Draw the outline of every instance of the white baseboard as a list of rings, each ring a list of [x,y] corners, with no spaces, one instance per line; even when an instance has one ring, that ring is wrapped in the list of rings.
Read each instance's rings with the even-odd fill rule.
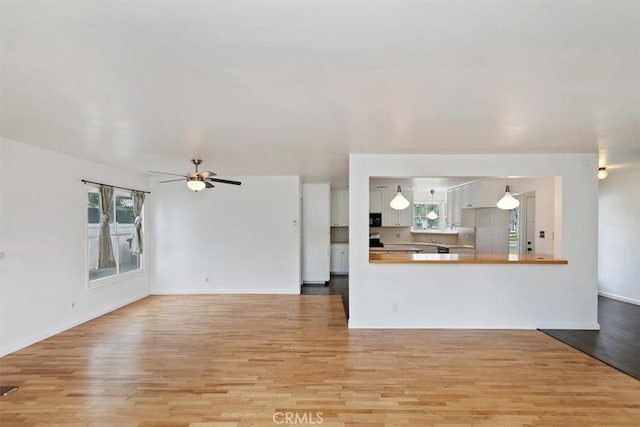
[[[150,295],[220,295],[300,295],[300,290],[298,289],[294,292],[276,292],[272,291],[268,292],[250,292],[234,290],[224,291],[226,290],[213,290],[199,289],[193,290],[186,289],[182,290],[152,290]]]
[[[597,292],[601,296],[615,300],[632,304],[636,305],[640,305],[640,300],[635,299],[622,296],[602,291]]]
[[[213,295],[218,293],[208,290],[152,290],[150,295]]]
[[[549,329],[572,330],[600,330],[600,326],[599,323],[567,323],[561,322],[559,323],[555,323],[541,324],[536,327],[536,329]]]
[[[129,299],[121,303],[114,305],[102,310],[98,311],[62,326],[51,329],[46,332],[22,341],[16,344],[11,345],[11,347],[0,350],[0,357],[17,351],[65,331],[116,310],[132,303],[149,296],[149,294],[145,293]]]
[[[525,330],[548,329],[585,330],[599,330],[601,326],[597,323],[565,323],[565,322],[541,324],[505,324],[501,325],[489,324],[451,325],[442,324],[436,325],[431,325],[412,323],[401,324],[395,323],[389,323],[383,324],[379,322],[375,322],[359,321],[355,319],[349,319],[348,326],[351,329],[458,329],[481,330]]]

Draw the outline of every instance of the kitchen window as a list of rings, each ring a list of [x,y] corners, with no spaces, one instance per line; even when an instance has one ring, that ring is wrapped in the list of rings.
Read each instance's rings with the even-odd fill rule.
[[[413,206],[413,230],[440,230],[444,224],[442,218],[442,214],[444,211],[442,202],[433,204],[429,203],[415,203]],[[438,219],[431,219],[427,218],[427,214],[433,210],[438,215]]]
[[[87,232],[87,246],[88,278],[89,282],[95,282],[100,280],[119,276],[124,274],[143,270],[141,255],[131,254],[131,244],[133,240],[135,215],[133,209],[133,199],[129,193],[114,191],[111,209],[115,214],[114,219],[110,226],[110,233],[116,266],[112,268],[97,269],[98,259],[98,237],[100,229],[101,214],[100,203],[100,195],[97,189],[90,189],[88,193]]]

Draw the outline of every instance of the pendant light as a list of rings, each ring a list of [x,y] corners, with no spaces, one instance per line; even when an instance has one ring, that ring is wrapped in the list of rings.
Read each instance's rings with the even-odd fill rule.
[[[205,182],[201,181],[196,178],[192,178],[187,181],[187,184],[188,188],[196,192],[203,190],[206,187]]]
[[[607,178],[608,174],[607,168],[605,167],[599,167],[598,172],[598,179],[601,180]]]
[[[435,206],[434,203],[434,189],[431,189],[430,191],[432,198],[432,209],[426,216],[427,219],[432,220],[438,219],[438,214],[434,211],[433,206]]]
[[[410,202],[402,195],[401,191],[401,187],[399,184],[397,187],[397,193],[395,197],[393,198],[389,204],[390,207],[396,210],[403,210],[410,206]]]
[[[505,210],[511,210],[517,208],[521,203],[511,195],[509,185],[507,185],[505,190],[505,194],[496,204],[498,208]]]

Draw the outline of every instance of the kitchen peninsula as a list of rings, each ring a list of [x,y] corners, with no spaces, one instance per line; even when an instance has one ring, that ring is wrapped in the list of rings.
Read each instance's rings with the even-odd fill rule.
[[[598,183],[593,170],[598,166],[598,154],[577,154],[469,155],[390,155],[350,154],[349,291],[349,328],[374,328],[535,329],[539,328],[597,330],[597,232]],[[403,194],[412,204],[414,227],[370,227],[367,213],[375,212],[371,203],[373,192],[396,191],[399,183]],[[506,194],[506,184],[521,203],[517,218],[509,210],[506,221],[494,207]],[[473,246],[474,254],[446,253],[429,253],[417,242],[439,246],[462,245]],[[396,253],[378,254],[364,236],[379,233],[383,250],[407,247],[421,249],[421,253]],[[490,201],[471,189],[472,179],[480,181],[480,189],[489,189],[482,181],[497,180],[491,205],[475,206],[476,201]],[[423,221],[435,206],[440,224]],[[510,254],[535,254],[533,258],[508,258]],[[457,235],[431,233],[432,229],[448,233],[457,231]],[[432,200],[430,189],[436,190]],[[477,215],[486,211],[491,215]],[[501,254],[498,259],[490,254]],[[535,201],[526,199],[535,195]]]

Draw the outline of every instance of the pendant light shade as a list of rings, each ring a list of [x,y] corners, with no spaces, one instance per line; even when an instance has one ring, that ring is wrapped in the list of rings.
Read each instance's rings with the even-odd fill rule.
[[[433,208],[434,204],[434,194],[435,190],[431,189],[430,192],[431,192],[432,200],[432,209],[426,216],[427,219],[432,220],[438,219],[439,216],[438,215]]]
[[[509,210],[517,208],[521,203],[511,195],[509,185],[507,185],[505,190],[505,194],[497,203],[497,207],[504,210]]]
[[[602,180],[603,179],[607,178],[608,174],[607,168],[605,167],[599,167],[598,172],[598,179]]]
[[[196,192],[203,190],[205,187],[205,183],[202,181],[195,179],[187,181],[187,184],[188,188]]]
[[[402,195],[401,191],[401,187],[399,184],[397,188],[397,193],[395,197],[393,198],[389,204],[390,207],[396,210],[403,210],[410,206],[410,202]]]

